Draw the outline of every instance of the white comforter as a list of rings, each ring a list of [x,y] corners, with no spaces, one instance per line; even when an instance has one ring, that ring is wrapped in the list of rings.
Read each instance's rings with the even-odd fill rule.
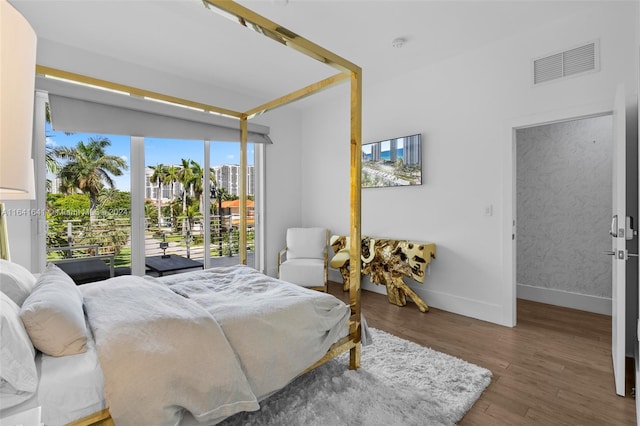
[[[347,305],[330,295],[310,290],[266,276],[248,267],[240,265],[174,275],[152,280],[139,277],[120,277],[82,286],[88,320],[94,334],[105,379],[105,393],[111,414],[117,425],[173,425],[194,419],[202,423],[213,424],[237,412],[258,410],[258,401],[283,387],[324,355],[332,344],[346,334],[350,310]]]
[[[324,355],[333,343],[348,333],[347,327],[350,311],[348,306],[333,296],[269,277],[247,266],[238,265],[163,277],[159,279],[177,293],[185,295],[207,310],[218,322],[238,356],[253,391],[260,400],[283,387]]]
[[[211,424],[237,412],[257,410],[259,406],[233,351],[219,326],[204,309],[157,283],[153,283],[140,277],[128,276],[82,286],[85,308],[95,339],[100,362],[104,375],[105,396],[112,417],[117,425],[179,425],[186,409],[198,421]]]

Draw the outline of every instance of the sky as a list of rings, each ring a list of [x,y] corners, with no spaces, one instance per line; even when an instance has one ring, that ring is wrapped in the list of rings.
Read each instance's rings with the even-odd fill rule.
[[[204,156],[203,141],[150,138],[145,138],[145,166],[155,166],[159,164],[168,165],[181,165],[181,159],[190,159],[202,164]],[[51,130],[49,123],[46,123],[47,146],[54,147],[64,146],[75,147],[80,140],[87,144],[90,138],[107,137],[111,142],[111,146],[106,149],[107,154],[119,156],[127,161],[129,170],[124,171],[122,176],[113,177],[118,190],[130,191],[130,136],[106,135],[91,133],[74,133],[69,135]],[[210,162],[211,166],[223,164],[239,164],[240,143],[216,142],[211,141],[210,146],[211,157]],[[248,165],[254,165],[254,151],[253,144],[249,144],[247,155]]]

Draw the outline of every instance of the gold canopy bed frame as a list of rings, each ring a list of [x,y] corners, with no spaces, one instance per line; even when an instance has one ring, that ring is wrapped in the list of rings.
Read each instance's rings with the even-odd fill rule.
[[[329,350],[324,357],[308,368],[303,374],[347,351],[350,352],[349,369],[357,369],[360,365],[361,337],[361,309],[360,304],[361,282],[360,246],[361,234],[361,169],[362,71],[360,67],[252,11],[230,0],[203,0],[204,5],[219,14],[305,55],[338,70],[339,73],[246,111],[240,112],[125,85],[53,68],[37,65],[36,73],[125,92],[134,95],[165,101],[237,118],[239,122],[240,132],[240,170],[247,170],[247,154],[248,120],[258,115],[304,98],[348,80],[350,84],[350,266],[350,306],[349,335],[336,342]],[[240,245],[239,262],[246,265],[246,229],[247,225],[246,210],[246,173],[240,173]],[[107,408],[70,424],[74,426],[99,425],[114,425]]]

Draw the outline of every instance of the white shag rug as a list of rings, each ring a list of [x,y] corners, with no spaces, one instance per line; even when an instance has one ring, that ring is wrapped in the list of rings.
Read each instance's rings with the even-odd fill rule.
[[[361,367],[358,371],[348,370],[348,352],[298,378],[282,390],[261,402],[260,411],[239,413],[225,420],[221,425],[321,426],[346,425],[454,425],[468,411],[491,381],[491,371],[457,358],[430,349],[370,327],[373,343],[362,347]]]

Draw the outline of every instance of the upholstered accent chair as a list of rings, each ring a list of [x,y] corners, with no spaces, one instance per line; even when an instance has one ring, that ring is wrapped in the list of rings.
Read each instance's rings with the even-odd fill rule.
[[[313,228],[288,228],[286,235],[286,246],[278,254],[278,278],[301,286],[326,292],[327,288],[328,264],[328,229],[315,227]]]

